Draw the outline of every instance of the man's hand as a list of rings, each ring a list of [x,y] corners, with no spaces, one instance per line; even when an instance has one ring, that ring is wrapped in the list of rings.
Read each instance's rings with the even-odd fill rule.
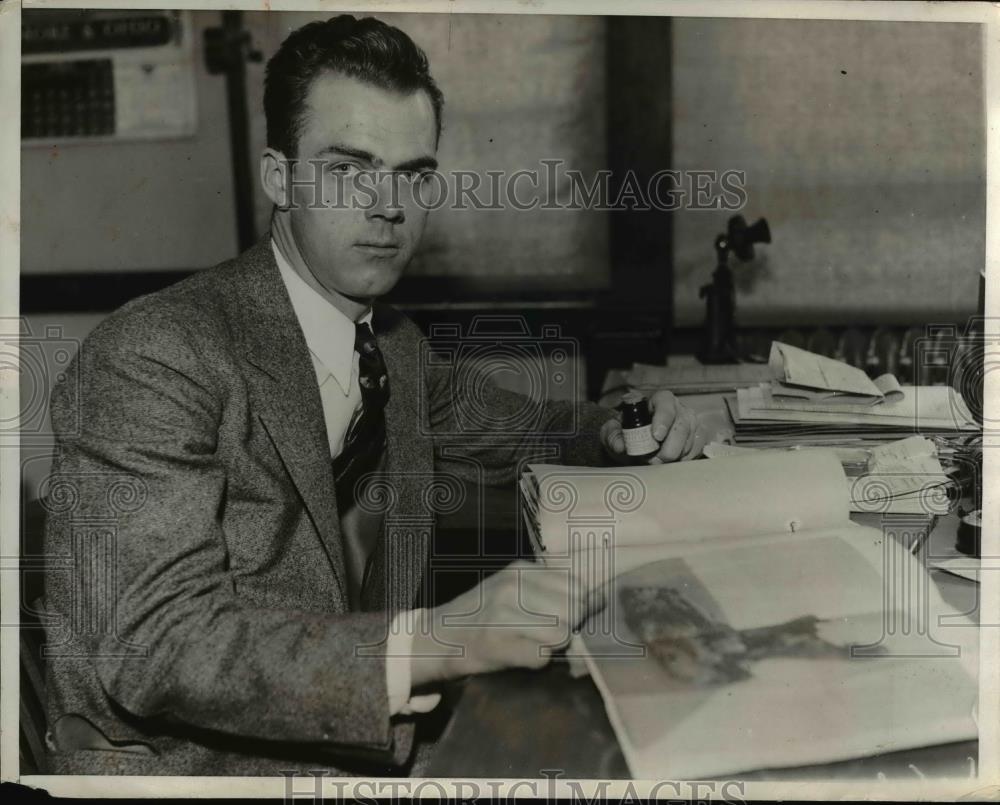
[[[696,414],[677,400],[671,392],[662,390],[653,394],[648,401],[652,416],[652,435],[660,445],[658,452],[647,461],[651,464],[656,464],[696,458],[700,456],[705,445],[707,436]],[[601,440],[607,452],[617,460],[626,460],[625,444],[621,424],[616,420],[609,420],[601,429]]]
[[[423,611],[423,622],[417,624],[411,660],[411,686],[416,687],[423,684],[513,667],[540,668],[547,664],[553,652],[569,644],[573,631],[586,617],[587,594],[580,579],[572,575],[568,569],[557,569],[519,560],[489,577],[476,587],[441,606]]]

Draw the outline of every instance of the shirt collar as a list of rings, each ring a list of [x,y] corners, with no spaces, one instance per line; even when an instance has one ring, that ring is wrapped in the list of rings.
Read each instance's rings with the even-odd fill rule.
[[[329,371],[345,391],[350,388],[355,347],[355,323],[306,283],[307,282],[292,268],[272,238],[271,245],[278,268],[290,298],[292,306],[304,334],[307,346],[316,359]],[[371,324],[372,312],[370,308],[358,322]]]

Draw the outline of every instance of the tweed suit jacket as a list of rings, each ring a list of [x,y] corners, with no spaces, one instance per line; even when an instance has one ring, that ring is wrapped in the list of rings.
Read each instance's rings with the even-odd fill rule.
[[[374,325],[389,373],[386,467],[363,505],[385,517],[358,612],[348,610],[344,553],[319,390],[306,344],[266,238],[243,255],[120,308],[91,334],[51,398],[58,450],[46,497],[46,554],[65,561],[46,581],[48,715],[50,726],[67,713],[84,717],[115,744],[144,744],[146,754],[92,748],[50,754],[53,773],[275,775],[285,770],[327,768],[333,773],[382,773],[407,756],[413,723],[389,716],[383,646],[392,612],[414,606],[426,560],[435,500],[448,499],[447,478],[463,473],[490,482],[512,479],[525,460],[538,454],[539,435],[569,434],[543,441],[566,463],[592,464],[602,461],[597,430],[613,414],[590,404],[541,403],[533,409],[535,436],[471,433],[469,416],[501,423],[526,406],[526,399],[483,382],[471,397],[456,382],[454,366],[427,364],[418,327],[389,306],[375,305]]]

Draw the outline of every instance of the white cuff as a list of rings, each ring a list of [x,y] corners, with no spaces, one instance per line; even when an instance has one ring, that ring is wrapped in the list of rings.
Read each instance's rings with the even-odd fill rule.
[[[386,675],[389,709],[390,715],[420,713],[430,712],[440,701],[442,695],[435,693],[415,696],[411,697],[411,659],[413,636],[421,610],[405,610],[399,612],[392,620],[386,644]]]

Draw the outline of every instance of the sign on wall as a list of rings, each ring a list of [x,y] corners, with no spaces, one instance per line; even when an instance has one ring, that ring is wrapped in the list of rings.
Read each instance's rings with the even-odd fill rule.
[[[175,138],[194,134],[197,123],[191,23],[187,11],[67,11],[58,13],[24,14],[22,28],[22,139],[25,145],[43,145],[71,141]]]

